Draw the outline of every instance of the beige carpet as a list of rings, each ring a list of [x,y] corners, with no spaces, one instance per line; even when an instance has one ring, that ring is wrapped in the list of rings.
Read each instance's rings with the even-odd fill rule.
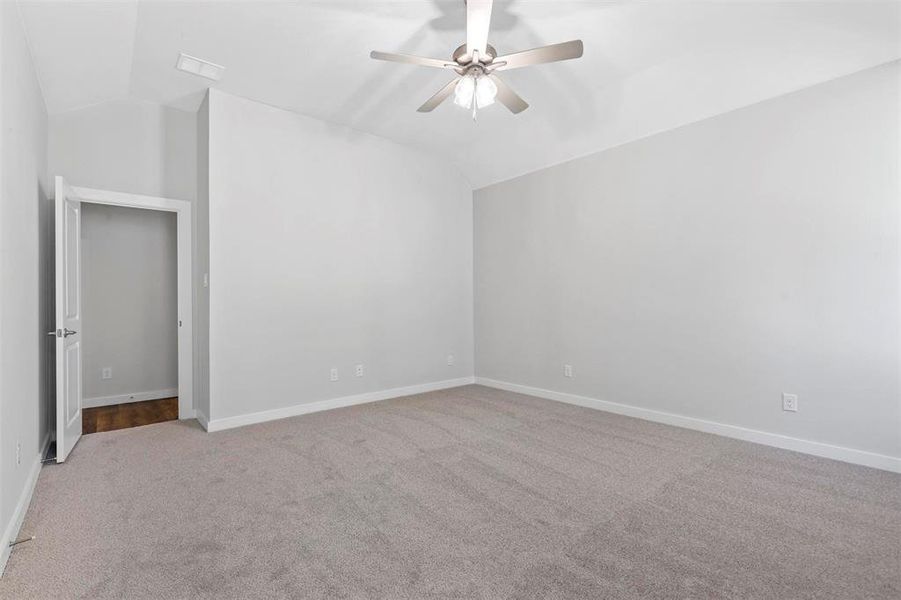
[[[1,598],[482,598],[901,598],[901,476],[477,386],[471,386],[208,434],[193,423],[168,423],[83,437],[67,464],[44,467],[22,533],[38,537],[14,551],[0,585]]]

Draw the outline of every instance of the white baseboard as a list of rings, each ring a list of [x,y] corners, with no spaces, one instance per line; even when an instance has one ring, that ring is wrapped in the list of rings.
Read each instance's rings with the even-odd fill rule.
[[[167,398],[177,397],[179,394],[177,387],[168,389],[140,392],[108,396],[82,399],[82,408],[89,408],[130,403]]]
[[[258,423],[316,412],[423,393],[473,384],[475,377],[460,378],[360,394],[308,403],[294,405],[287,407],[208,421],[205,427],[209,432],[213,432]]]
[[[623,404],[616,403],[568,393],[554,391],[480,377],[476,377],[476,383],[485,386],[637,418],[766,445],[893,472],[901,473],[901,458],[850,448],[838,446],[691,417]]]
[[[5,527],[2,538],[0,538],[0,577],[3,573],[12,550],[9,544],[16,539],[24,520],[28,508],[30,504],[42,465],[42,460],[52,439],[49,431],[40,447],[40,451],[32,465],[30,472],[9,523]]]

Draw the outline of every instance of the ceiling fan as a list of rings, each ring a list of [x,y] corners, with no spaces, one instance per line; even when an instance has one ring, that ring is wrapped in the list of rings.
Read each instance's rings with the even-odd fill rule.
[[[583,44],[580,39],[500,56],[488,42],[488,37],[493,0],[465,0],[467,13],[467,42],[454,50],[451,61],[403,54],[372,51],[370,55],[373,59],[405,63],[451,70],[457,72],[457,77],[447,84],[420,107],[418,112],[431,112],[453,93],[455,104],[472,111],[472,117],[476,119],[478,109],[488,107],[497,100],[516,115],[530,106],[494,73],[539,64],[578,58],[583,55]]]

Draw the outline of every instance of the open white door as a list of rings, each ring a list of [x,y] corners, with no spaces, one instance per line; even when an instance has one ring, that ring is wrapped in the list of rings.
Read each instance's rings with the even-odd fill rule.
[[[82,431],[82,370],[81,317],[81,210],[80,201],[72,196],[71,189],[62,177],[56,177],[55,183],[56,305],[56,329],[53,333],[56,337],[56,405],[56,444],[57,462],[63,462],[81,437]]]

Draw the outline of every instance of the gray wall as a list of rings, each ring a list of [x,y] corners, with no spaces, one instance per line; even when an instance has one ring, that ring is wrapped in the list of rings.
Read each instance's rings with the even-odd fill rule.
[[[207,421],[210,412],[209,405],[209,288],[204,283],[204,274],[209,274],[209,99],[206,95],[199,109],[196,118],[196,154],[197,171],[196,197],[193,207],[193,269],[194,281],[193,286],[194,314],[193,330],[194,360],[194,407],[202,420]]]
[[[209,97],[210,365],[210,418],[214,420],[345,396],[472,376],[472,191],[461,174],[441,162],[393,142],[212,90]],[[353,376],[354,364],[365,364],[365,376]],[[331,367],[339,368],[339,382],[330,382]],[[447,354],[456,356],[455,365],[447,365]]]
[[[177,257],[176,214],[168,212],[82,203],[82,216],[83,391],[86,404],[97,404],[91,400],[113,396],[158,392],[154,397],[166,397],[178,386],[177,351]],[[100,373],[104,367],[112,368],[112,378],[103,380]]]
[[[196,114],[186,112],[135,99],[122,99],[50,116],[49,124],[49,152],[48,165],[51,176],[62,175],[73,185],[186,200],[194,199],[196,183]]]
[[[15,534],[14,520],[21,503],[25,501],[39,461],[43,443],[48,440],[50,422],[50,383],[47,378],[50,340],[44,333],[51,328],[49,316],[53,306],[41,297],[47,281],[41,277],[41,264],[45,265],[52,248],[45,235],[52,212],[48,208],[48,183],[45,170],[47,153],[47,114],[16,5],[10,2],[0,2],[0,572],[9,553],[7,536]],[[17,462],[17,444],[20,450]]]
[[[200,131],[198,119],[202,117],[206,128],[204,108],[197,114],[186,112],[136,99],[126,98],[50,116],[48,165],[51,175],[62,175],[74,185],[194,201],[198,185],[205,182],[205,169],[198,169],[198,160],[206,161],[206,131]],[[202,286],[202,275],[208,271],[207,198],[204,194],[193,214],[194,240],[195,351],[194,404],[206,415],[208,403],[206,340],[208,336],[208,305],[206,291]]]
[[[477,376],[652,409],[898,457],[901,453],[899,364],[899,66],[896,62],[476,191],[474,196],[476,365]],[[781,392],[800,394],[799,413],[782,412]],[[574,377],[563,377],[563,364],[573,365]]]

